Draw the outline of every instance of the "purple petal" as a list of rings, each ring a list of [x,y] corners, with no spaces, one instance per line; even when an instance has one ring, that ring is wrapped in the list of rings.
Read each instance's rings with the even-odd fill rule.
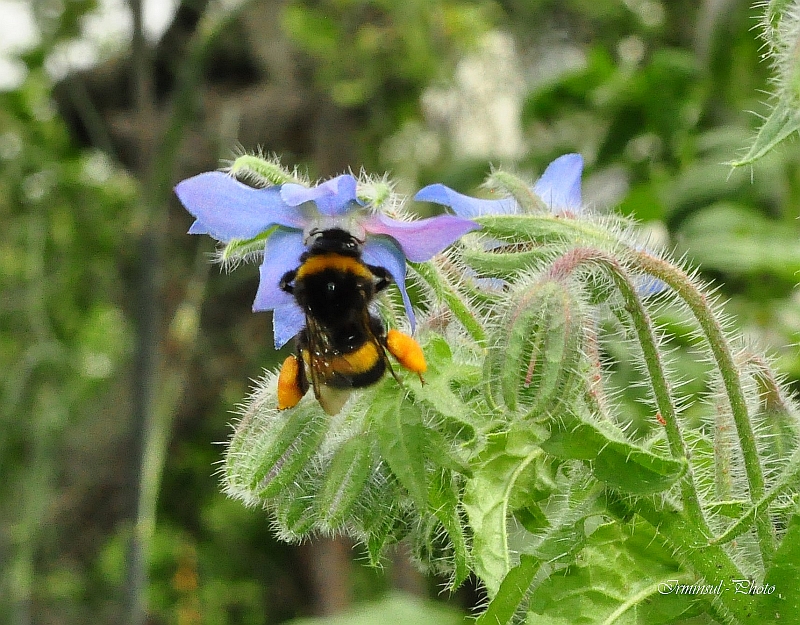
[[[550,208],[555,215],[566,211],[573,212],[581,212],[581,178],[583,167],[583,157],[579,154],[567,154],[556,159],[550,163],[543,174],[534,185],[533,190]]]
[[[415,317],[405,285],[406,267],[406,257],[397,245],[389,239],[381,237],[368,238],[363,248],[362,257],[365,263],[382,267],[389,272],[400,291],[407,315],[411,325],[412,332],[414,331],[416,322]]]
[[[461,217],[450,215],[442,215],[426,219],[407,222],[395,220],[383,215],[375,215],[365,223],[365,228],[368,233],[374,235],[386,235],[398,242],[406,258],[414,262],[420,262],[428,260],[470,231],[480,228],[478,224]]]
[[[470,218],[491,214],[512,214],[518,212],[516,202],[511,198],[506,198],[495,200],[481,199],[463,195],[444,185],[439,183],[423,187],[413,198],[417,201],[425,201],[451,207],[454,212],[461,217]]]
[[[293,296],[279,288],[279,284],[281,279],[286,272],[296,269],[299,265],[299,257],[305,250],[302,233],[296,230],[278,229],[267,240],[265,248],[264,259],[260,267],[260,282],[253,306],[253,311],[266,311],[294,303]]]
[[[356,192],[357,180],[351,175],[342,175],[310,188],[298,184],[288,183],[281,186],[281,197],[287,205],[296,207],[306,202],[315,202],[319,212],[328,216],[334,216],[344,214],[348,209],[350,204],[357,201]]]
[[[222,172],[206,172],[180,182],[174,189],[183,206],[201,223],[195,223],[190,231],[196,233],[202,228],[213,237],[222,242],[227,242],[233,239],[247,239],[255,237],[275,224],[302,229],[305,221],[297,209],[287,205],[282,201],[277,187],[256,189],[241,183],[232,177]]]
[[[274,344],[276,349],[279,349],[298,334],[303,328],[306,322],[305,315],[301,308],[295,303],[293,303],[275,308],[273,314],[273,322]]]

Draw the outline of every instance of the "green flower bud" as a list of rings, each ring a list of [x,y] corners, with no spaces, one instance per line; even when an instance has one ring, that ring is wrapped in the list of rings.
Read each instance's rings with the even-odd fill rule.
[[[579,376],[583,330],[583,314],[579,299],[565,283],[554,279],[543,279],[518,290],[509,303],[494,338],[494,342],[486,361],[488,390],[495,403],[515,412],[520,412],[534,418],[546,413],[553,413],[561,403],[569,398]]]
[[[247,406],[247,411],[239,423],[231,440],[226,460],[226,479],[228,492],[235,497],[248,501],[262,501],[277,494],[284,488],[293,482],[296,476],[306,465],[317,451],[328,429],[328,417],[312,402],[303,402],[291,410],[279,411],[273,385],[268,378],[264,386],[254,394]]]

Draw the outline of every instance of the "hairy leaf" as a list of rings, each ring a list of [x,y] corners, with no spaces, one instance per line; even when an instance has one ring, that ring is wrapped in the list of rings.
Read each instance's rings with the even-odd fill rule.
[[[475,571],[484,583],[490,596],[495,596],[503,579],[513,565],[508,543],[507,519],[510,513],[509,504],[518,479],[528,465],[543,453],[532,433],[527,430],[520,429],[514,431],[493,436],[487,448],[480,456],[472,477],[467,480],[464,496],[464,503],[473,533],[473,558]]]
[[[426,429],[423,423],[420,407],[402,393],[398,393],[395,388],[388,388],[385,383],[374,395],[372,404],[367,412],[367,418],[374,428],[378,441],[381,454],[402,486],[406,489],[419,510],[426,510],[427,504],[428,492],[426,467],[427,445]],[[394,380],[388,381],[396,387]]]
[[[679,583],[692,584],[666,549],[660,546],[652,529],[643,523],[627,526],[611,523],[599,527],[588,539],[586,546],[575,563],[563,570],[555,572],[531,593],[527,623],[555,625],[595,624],[656,625],[675,622],[678,617],[687,617],[699,612],[698,596],[674,592],[674,585]]]
[[[551,437],[541,445],[544,450],[558,457],[592,461],[595,476],[611,486],[631,494],[644,495],[662,491],[670,487],[685,471],[685,462],[659,455],[626,441],[609,425],[578,418],[573,415],[563,415],[561,420],[554,422]]]

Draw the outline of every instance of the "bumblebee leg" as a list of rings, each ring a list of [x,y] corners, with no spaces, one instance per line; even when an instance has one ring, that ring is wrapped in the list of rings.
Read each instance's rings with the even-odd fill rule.
[[[412,337],[394,329],[390,329],[387,334],[385,340],[387,350],[393,355],[402,366],[412,372],[417,373],[423,383],[422,373],[426,372],[427,366],[422,348]]]
[[[376,293],[380,292],[394,282],[389,272],[383,267],[372,265],[366,265],[370,271],[378,280],[374,287]]]
[[[285,359],[280,371],[278,379],[277,393],[278,401],[278,409],[282,410],[296,406],[304,395],[308,389],[308,382],[306,381],[302,363],[296,355],[291,355]]]
[[[294,286],[290,284],[295,278],[297,271],[295,270],[291,270],[283,275],[279,283],[279,288],[287,293],[292,294],[294,290]]]

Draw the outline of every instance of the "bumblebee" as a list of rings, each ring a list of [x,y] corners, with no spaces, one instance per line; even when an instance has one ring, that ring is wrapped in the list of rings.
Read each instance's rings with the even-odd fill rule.
[[[298,268],[284,274],[280,281],[280,288],[293,296],[305,314],[306,324],[296,338],[297,352],[284,360],[278,379],[278,408],[282,410],[296,406],[311,386],[318,401],[327,414],[334,415],[339,412],[353,389],[366,387],[379,381],[387,370],[398,380],[387,354],[387,350],[405,368],[419,375],[421,381],[426,368],[426,362],[421,348],[412,337],[393,329],[386,331],[381,320],[369,311],[369,305],[375,296],[391,284],[391,276],[385,268],[366,264],[362,258],[362,242],[342,228],[311,231],[313,240],[308,250],[301,255]]]

